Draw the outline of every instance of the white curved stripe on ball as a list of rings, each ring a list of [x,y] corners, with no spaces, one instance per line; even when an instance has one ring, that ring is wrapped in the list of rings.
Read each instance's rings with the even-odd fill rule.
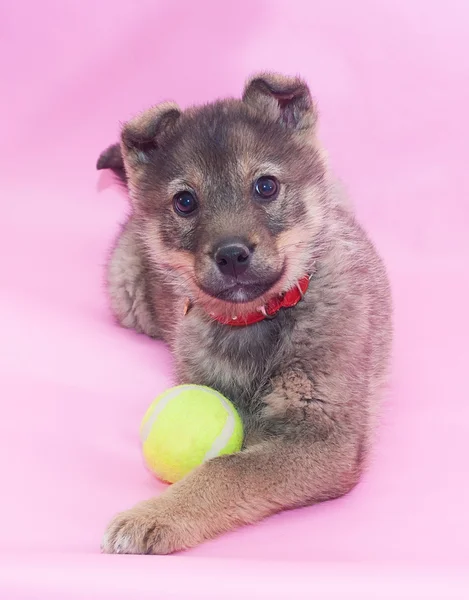
[[[158,417],[170,401],[183,392],[192,390],[198,387],[194,385],[184,385],[177,387],[173,388],[163,399],[158,402],[155,408],[146,422],[142,427],[140,436],[142,444],[146,441],[150,432]]]
[[[210,448],[205,455],[203,460],[205,461],[218,456],[220,452],[227,444],[233,434],[235,426],[235,415],[232,407],[221,394],[215,391],[209,391],[217,396],[221,402],[227,413],[227,418],[222,430],[215,440]]]

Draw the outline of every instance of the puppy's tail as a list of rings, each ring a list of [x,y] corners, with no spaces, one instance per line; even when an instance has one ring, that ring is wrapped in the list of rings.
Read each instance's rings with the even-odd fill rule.
[[[119,144],[113,144],[103,151],[99,157],[96,166],[97,170],[110,169],[127,188],[127,177],[121,151]]]

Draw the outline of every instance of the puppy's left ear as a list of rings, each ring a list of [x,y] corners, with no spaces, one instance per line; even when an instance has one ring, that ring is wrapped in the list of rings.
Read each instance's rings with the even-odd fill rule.
[[[299,78],[290,78],[272,73],[264,73],[252,77],[246,84],[242,98],[244,102],[257,110],[262,114],[282,123],[288,128],[296,130],[305,130],[314,128],[317,121],[317,110],[308,87],[304,81]]]

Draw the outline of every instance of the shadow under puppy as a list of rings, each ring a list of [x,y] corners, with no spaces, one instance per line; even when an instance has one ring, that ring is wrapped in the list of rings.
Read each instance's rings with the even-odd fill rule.
[[[339,497],[352,489],[363,471],[373,427],[373,418],[385,380],[391,344],[391,304],[388,280],[380,258],[335,184],[316,134],[317,113],[307,85],[299,79],[264,73],[247,81],[242,100],[230,99],[183,111],[171,102],[157,105],[123,126],[120,145],[110,146],[99,158],[98,169],[111,168],[128,186],[133,211],[116,242],[108,267],[107,280],[112,311],[122,325],[167,341],[174,355],[177,381],[210,386],[230,398],[241,414],[245,429],[245,446],[240,453],[211,459],[161,494],[115,517],[106,531],[102,545],[104,552],[164,554],[191,547],[238,526],[255,522],[278,511]]]

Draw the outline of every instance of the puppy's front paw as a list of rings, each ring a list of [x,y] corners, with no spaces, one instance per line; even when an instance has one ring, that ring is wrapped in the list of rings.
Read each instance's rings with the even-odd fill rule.
[[[125,554],[168,554],[186,547],[178,535],[177,529],[174,525],[170,525],[158,509],[158,501],[153,500],[139,505],[130,510],[118,514],[110,523],[105,533],[101,547],[102,551],[106,553]]]

